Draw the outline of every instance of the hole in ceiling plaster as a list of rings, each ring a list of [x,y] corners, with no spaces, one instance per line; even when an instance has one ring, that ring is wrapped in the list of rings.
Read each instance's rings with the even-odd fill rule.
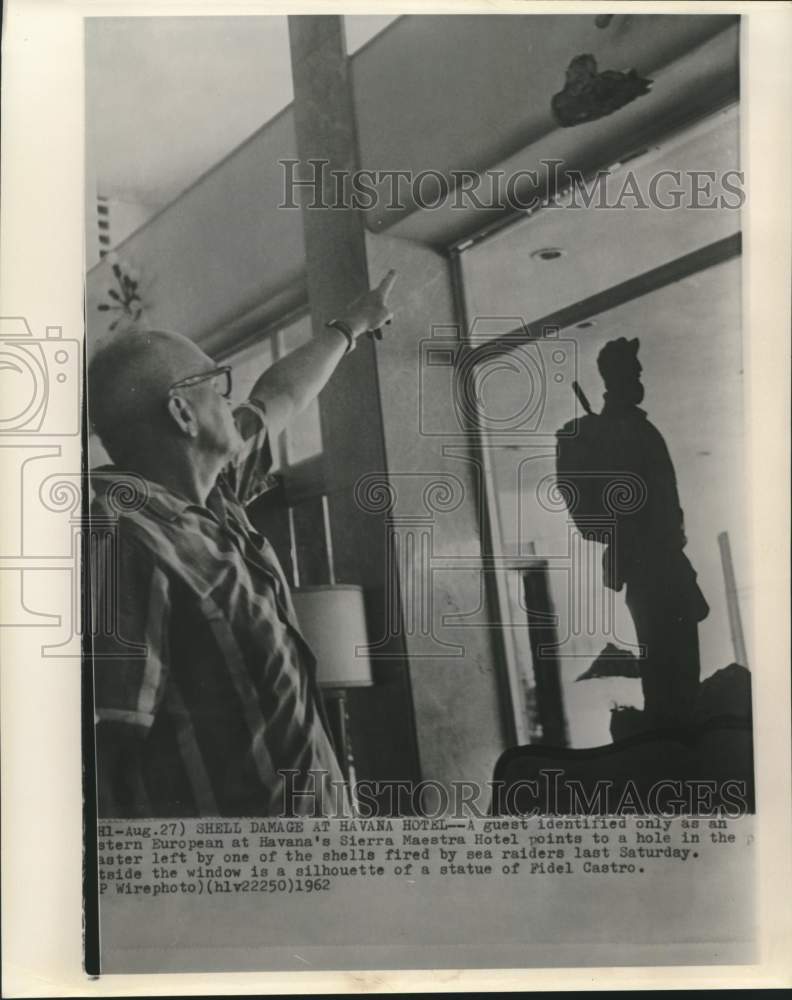
[[[592,327],[596,325],[596,320],[584,320],[576,325],[578,329],[587,329]]]
[[[566,251],[562,249],[553,247],[548,247],[534,251],[531,255],[532,258],[547,262],[558,259],[566,255]]]

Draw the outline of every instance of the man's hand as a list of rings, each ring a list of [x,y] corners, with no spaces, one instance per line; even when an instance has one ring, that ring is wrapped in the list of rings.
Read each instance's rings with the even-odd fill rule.
[[[390,270],[377,287],[358,297],[345,311],[343,317],[328,323],[328,327],[335,327],[342,336],[317,336],[290,353],[264,371],[255,383],[250,393],[250,398],[262,404],[266,408],[268,431],[273,438],[318,395],[344,355],[342,344],[349,350],[359,336],[389,323],[393,315],[387,304],[387,298],[396,279],[396,271]]]
[[[397,276],[395,270],[389,270],[378,286],[355,299],[347,308],[340,318],[348,327],[355,339],[365,333],[377,331],[383,326],[389,324],[394,316],[388,306],[387,300]]]

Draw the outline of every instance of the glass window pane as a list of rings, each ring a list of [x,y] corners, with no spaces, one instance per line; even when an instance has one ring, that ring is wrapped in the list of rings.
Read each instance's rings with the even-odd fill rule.
[[[623,594],[602,588],[601,545],[583,541],[564,508],[559,509],[548,489],[555,476],[555,430],[582,412],[569,385],[573,375],[581,382],[595,412],[601,410],[603,386],[597,369],[596,356],[606,341],[640,334],[640,357],[646,396],[642,406],[664,437],[674,464],[688,541],[686,548],[711,611],[698,627],[702,680],[736,659],[732,645],[718,536],[725,531],[730,541],[743,620],[751,621],[753,590],[746,534],[743,487],[743,406],[741,328],[741,260],[738,256],[603,312],[584,323],[560,331],[557,339],[525,345],[519,349],[519,367],[491,365],[480,413],[497,426],[482,432],[489,449],[498,543],[504,557],[522,565],[535,555],[548,562],[548,581],[558,623],[562,693],[573,747],[608,744],[611,705],[642,705],[640,681],[618,676],[576,683],[609,642],[634,654],[637,637]],[[527,397],[543,382],[538,373],[552,371],[553,353],[574,344],[575,368],[559,383],[550,381],[534,426],[517,419],[512,424],[524,432],[506,437],[502,430],[504,413],[520,414]],[[516,663],[531,663],[524,634],[527,611],[517,578],[510,589],[507,613],[512,616]]]
[[[572,746],[608,743],[611,704],[642,706],[640,682],[632,677],[610,676],[578,684],[576,680],[610,642],[632,652],[638,637],[623,594],[602,588],[601,545],[584,541],[564,509],[558,510],[548,486],[555,480],[555,431],[583,411],[572,389],[573,379],[580,383],[596,412],[601,408],[603,387],[596,363],[598,352],[608,339],[639,337],[647,415],[664,436],[674,464],[688,541],[686,551],[711,610],[698,629],[703,680],[738,657],[732,645],[718,536],[726,533],[730,541],[742,614],[750,621],[753,591],[747,547],[742,490],[743,439],[740,260],[736,257],[581,320],[557,333],[556,340],[534,341],[482,364],[476,384],[482,434],[490,459],[491,516],[497,551],[520,567],[536,556],[548,562],[547,577],[559,629],[561,686]],[[689,193],[678,213],[653,206],[571,211],[541,211],[466,250],[461,257],[469,316],[478,318],[470,336],[485,341],[598,294],[739,231],[741,213],[725,208],[704,213],[691,207]],[[659,145],[628,165],[639,189],[646,191],[657,171],[680,168],[684,177],[700,165],[723,173],[738,166],[738,115],[734,107]],[[514,662],[527,662],[525,636],[518,635],[528,610],[518,582],[501,601],[514,626]],[[543,247],[564,250],[559,258],[541,258]],[[625,170],[613,168],[613,185],[624,183]]]

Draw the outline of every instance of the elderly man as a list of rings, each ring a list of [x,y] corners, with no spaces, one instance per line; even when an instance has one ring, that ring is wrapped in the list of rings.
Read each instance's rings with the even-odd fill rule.
[[[92,572],[95,615],[113,626],[94,629],[94,683],[100,816],[125,817],[224,815],[345,814],[350,807],[331,742],[315,674],[315,658],[300,634],[285,578],[271,545],[251,526],[244,509],[266,487],[273,437],[318,394],[358,337],[391,321],[387,298],[396,276],[391,271],[377,288],[358,299],[318,336],[262,373],[242,406],[230,408],[231,370],[218,365],[185,336],[155,330],[117,335],[92,359],[88,375],[88,406],[93,426],[114,464],[94,473],[93,517],[113,517],[111,486],[127,471],[143,484],[142,505],[119,517],[116,550],[118,597]]]

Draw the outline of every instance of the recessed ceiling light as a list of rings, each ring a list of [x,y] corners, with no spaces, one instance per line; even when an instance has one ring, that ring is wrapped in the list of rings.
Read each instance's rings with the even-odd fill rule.
[[[554,247],[548,247],[534,251],[531,255],[532,258],[544,261],[553,261],[566,255],[566,251],[562,249]]]

